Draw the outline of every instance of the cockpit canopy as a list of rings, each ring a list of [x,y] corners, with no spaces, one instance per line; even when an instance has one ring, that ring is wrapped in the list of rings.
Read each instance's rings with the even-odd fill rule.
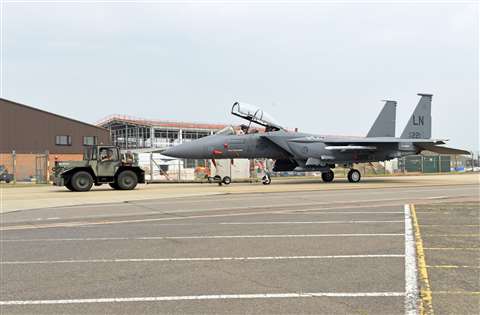
[[[260,108],[253,105],[247,104],[245,103],[235,102],[232,107],[231,112],[234,115],[242,118],[265,127],[267,131],[280,130],[284,130],[284,128],[279,125],[274,118]]]

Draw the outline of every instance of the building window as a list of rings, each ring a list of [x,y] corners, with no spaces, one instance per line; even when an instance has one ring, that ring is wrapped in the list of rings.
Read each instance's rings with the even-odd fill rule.
[[[185,159],[184,162],[184,168],[195,168],[196,160],[192,159]]]
[[[83,145],[96,145],[97,143],[97,136],[84,136],[83,139]]]
[[[70,146],[72,145],[71,136],[65,135],[58,135],[57,137],[56,135],[55,144],[58,145]]]

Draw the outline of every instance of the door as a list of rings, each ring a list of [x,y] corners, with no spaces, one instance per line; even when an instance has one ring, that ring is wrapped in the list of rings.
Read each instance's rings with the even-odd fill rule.
[[[35,156],[35,177],[36,183],[47,183],[47,155],[45,154],[40,154]]]
[[[119,164],[119,154],[118,149],[110,147],[100,147],[99,150],[97,168],[97,177],[105,177],[114,175]]]

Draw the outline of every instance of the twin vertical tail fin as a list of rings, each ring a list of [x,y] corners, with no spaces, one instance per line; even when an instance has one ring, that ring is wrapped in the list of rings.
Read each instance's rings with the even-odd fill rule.
[[[417,94],[421,97],[418,104],[415,109],[403,131],[400,138],[409,139],[431,139],[431,110],[432,94]]]
[[[396,108],[397,102],[393,101],[387,100],[384,106],[368,133],[366,137],[395,137],[396,112]]]

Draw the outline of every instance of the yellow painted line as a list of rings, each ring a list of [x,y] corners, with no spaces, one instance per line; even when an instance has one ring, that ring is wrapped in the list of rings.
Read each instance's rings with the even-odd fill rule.
[[[414,229],[416,248],[418,269],[420,278],[421,288],[420,287],[421,304],[420,311],[422,315],[433,315],[434,313],[432,303],[432,291],[431,291],[425,259],[425,255],[423,246],[423,242],[421,236],[420,229],[417,218],[415,206],[413,204],[410,206],[411,212]]]
[[[467,251],[480,251],[480,247],[478,248],[473,248],[451,247],[424,247],[424,250],[450,250]]]
[[[454,295],[480,295],[480,292],[478,291],[433,291],[433,294],[437,294]]]
[[[474,266],[456,265],[428,265],[425,267],[430,268],[438,268],[455,269],[459,269],[463,268],[470,269],[480,269],[480,266]]]

